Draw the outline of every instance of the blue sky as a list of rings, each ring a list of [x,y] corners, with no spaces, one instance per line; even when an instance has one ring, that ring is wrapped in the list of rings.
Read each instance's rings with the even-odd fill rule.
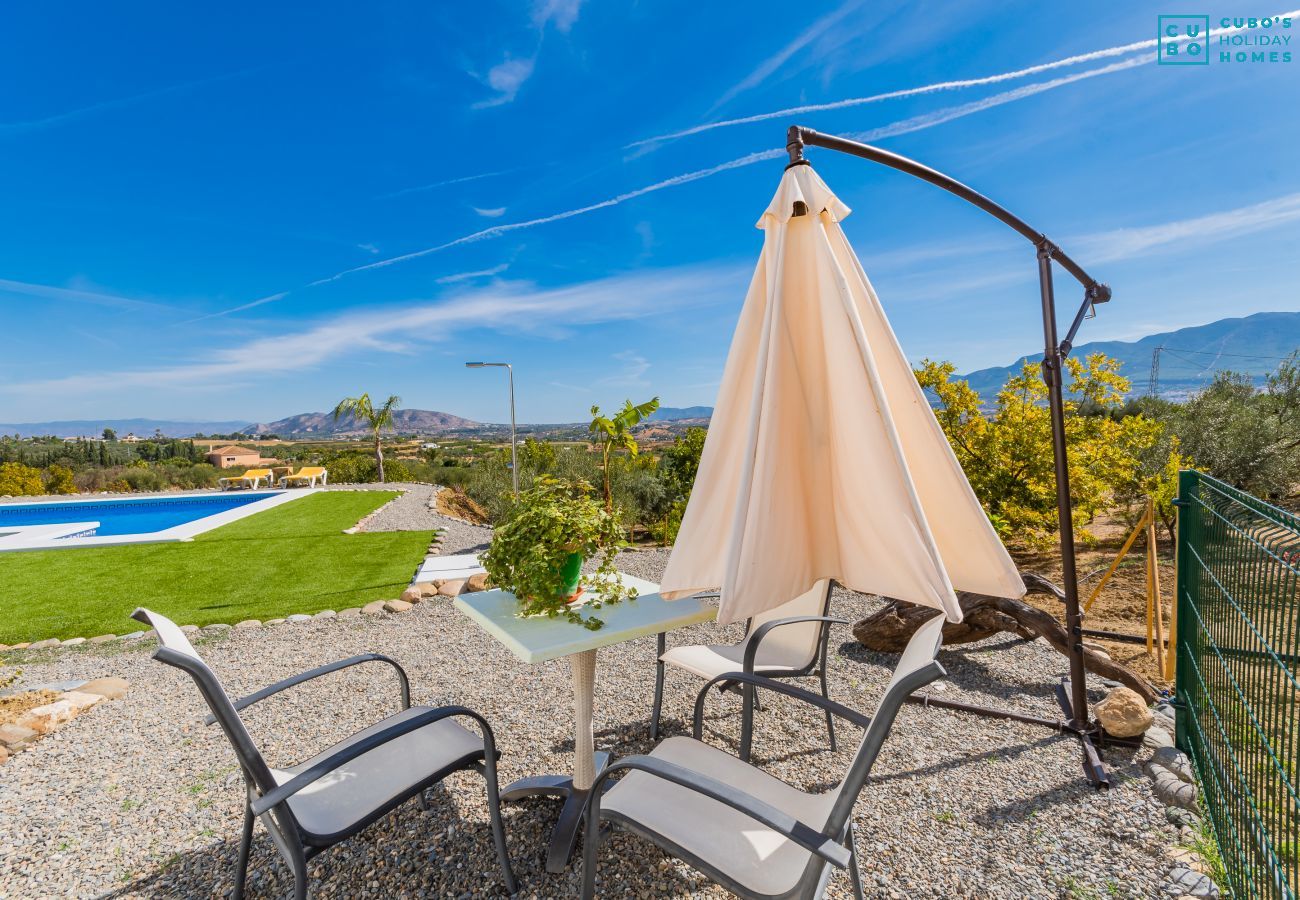
[[[465,359],[514,362],[522,421],[577,421],[589,406],[659,395],[666,405],[710,404],[762,236],[752,225],[778,184],[786,125],[865,137],[964,179],[1044,230],[1116,293],[1080,339],[1122,339],[1257,311],[1300,309],[1296,269],[1300,236],[1300,61],[1183,68],[1156,65],[1150,45],[1162,5],[1089,3],[1046,15],[1042,3],[617,3],[592,0],[531,2],[269,4],[255,9],[141,3],[8,6],[0,35],[0,185],[6,214],[0,218],[0,422],[102,417],[261,420],[322,408],[361,390],[489,422],[506,418],[504,383],[498,372],[463,369]],[[854,212],[844,223],[910,357],[951,359],[963,370],[1007,363],[1040,345],[1032,249],[993,220],[928,186],[876,166],[812,149],[808,158]],[[1203,10],[1217,20],[1285,11],[1219,1]],[[759,117],[656,141],[704,125]],[[1063,308],[1076,296],[1062,280]]]

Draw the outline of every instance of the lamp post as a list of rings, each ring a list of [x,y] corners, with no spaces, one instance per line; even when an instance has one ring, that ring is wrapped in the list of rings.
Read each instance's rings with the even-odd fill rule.
[[[510,402],[511,437],[511,460],[513,495],[518,500],[519,492],[519,480],[517,464],[517,447],[513,377],[512,367],[509,363],[497,362],[468,362],[464,364],[468,368],[503,367],[508,371]]]

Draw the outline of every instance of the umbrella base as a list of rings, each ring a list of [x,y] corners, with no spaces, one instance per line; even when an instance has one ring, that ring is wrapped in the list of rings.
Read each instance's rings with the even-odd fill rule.
[[[583,824],[589,791],[575,787],[572,777],[560,775],[543,775],[523,778],[507,786],[501,793],[501,800],[507,803],[534,797],[551,797],[562,800],[563,804],[548,846],[546,865],[546,870],[551,873],[561,873],[565,871],[572,857],[578,834]],[[594,755],[594,769],[597,775],[608,765],[611,754],[598,750]]]
[[[1111,783],[1094,742],[1106,738],[1094,725],[1077,721],[1071,706],[1068,677],[1056,686],[1056,697],[1065,715],[1065,719],[1053,719],[957,701],[940,699],[924,694],[915,694],[908,697],[908,702],[930,707],[944,708],[986,717],[1019,722],[1045,727],[1057,732],[1073,734],[1080,742],[1083,771],[1090,783],[1098,789],[1109,789]],[[1131,743],[1120,739],[1107,739],[1108,743],[1131,745]]]

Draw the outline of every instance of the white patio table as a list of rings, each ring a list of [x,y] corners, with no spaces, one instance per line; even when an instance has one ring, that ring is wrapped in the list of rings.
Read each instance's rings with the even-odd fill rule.
[[[609,753],[595,752],[592,723],[593,689],[598,648],[714,619],[717,611],[693,596],[668,603],[659,594],[657,585],[620,572],[621,582],[638,590],[638,599],[604,607],[595,613],[606,624],[594,631],[560,618],[540,616],[519,617],[516,597],[502,589],[461,595],[453,605],[525,663],[536,664],[567,656],[571,667],[575,708],[575,751],[572,775],[542,775],[523,778],[504,788],[500,799],[512,801],[534,796],[554,796],[565,801],[548,849],[547,870],[553,873],[562,872],[569,862],[582,819],[587,796],[597,774],[608,764]]]

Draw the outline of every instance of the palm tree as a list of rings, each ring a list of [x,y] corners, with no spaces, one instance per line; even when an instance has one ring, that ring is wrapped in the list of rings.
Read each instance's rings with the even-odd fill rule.
[[[342,416],[346,415],[366,424],[373,433],[375,454],[379,483],[385,482],[381,434],[383,429],[392,427],[394,411],[401,402],[398,396],[390,395],[381,407],[375,409],[367,392],[357,397],[348,397],[340,401],[333,411],[333,418],[336,423]]]

